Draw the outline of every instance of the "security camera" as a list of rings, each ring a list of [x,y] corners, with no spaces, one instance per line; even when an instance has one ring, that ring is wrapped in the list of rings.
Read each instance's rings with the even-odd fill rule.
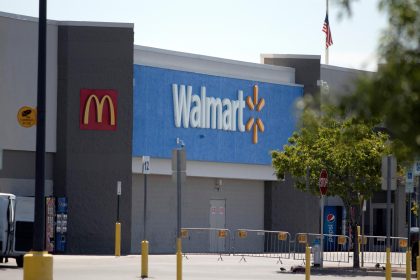
[[[185,144],[183,140],[178,137],[177,136],[176,141],[177,145],[180,145],[181,148],[185,147]]]

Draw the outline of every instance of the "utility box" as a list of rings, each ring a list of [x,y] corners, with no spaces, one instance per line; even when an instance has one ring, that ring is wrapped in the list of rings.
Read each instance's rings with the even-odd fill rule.
[[[314,262],[313,263],[314,267],[320,267],[321,265],[322,260],[321,255],[321,250],[320,239],[315,239],[313,245],[312,249],[313,257]]]

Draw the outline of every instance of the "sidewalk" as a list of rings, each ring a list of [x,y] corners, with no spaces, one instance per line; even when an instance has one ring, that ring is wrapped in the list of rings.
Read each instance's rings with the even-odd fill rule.
[[[311,275],[323,275],[364,276],[381,277],[385,277],[385,264],[365,262],[363,266],[355,270],[353,267],[353,261],[352,256],[349,256],[349,262],[339,262],[323,261],[323,268],[311,266]],[[406,264],[397,265],[391,265],[391,276],[399,278],[406,278]],[[304,265],[302,259],[300,262],[299,267],[295,273],[305,273],[304,269]],[[411,271],[411,278],[416,279],[416,272]],[[313,259],[312,257],[311,264],[312,264]]]
[[[218,279],[241,280],[261,279],[268,280],[301,280],[305,278],[304,263],[300,260],[281,259],[260,257],[248,257],[244,259],[240,256],[223,256],[221,261],[218,255],[188,255],[183,258],[183,275],[185,280],[211,280]],[[54,280],[116,280],[140,280],[141,260],[140,255],[131,255],[119,257],[111,256],[90,256],[54,255]],[[317,268],[311,267],[311,280],[325,279],[339,280],[346,276],[351,277],[365,277],[370,280],[383,280],[386,272],[381,268],[375,268],[373,264],[368,264],[363,268],[354,271],[351,263],[324,262],[324,268]],[[158,280],[175,279],[176,273],[176,255],[149,255],[149,279]],[[15,280],[23,280],[23,270],[16,267],[13,259],[7,264],[0,264],[0,279]],[[392,277],[396,279],[405,279],[405,267],[393,267]],[[292,273],[291,268],[298,265],[303,268],[300,272]],[[416,279],[414,272],[411,279]]]
[[[323,268],[319,268],[311,267],[311,274],[316,275],[338,275],[361,276],[381,276],[385,277],[385,270],[382,266],[378,268],[371,265],[359,268],[354,270],[352,266],[342,266],[332,265],[329,263],[323,266]],[[391,267],[391,273],[392,277],[402,278],[406,278],[406,267]],[[416,280],[416,272],[411,272],[411,278]]]

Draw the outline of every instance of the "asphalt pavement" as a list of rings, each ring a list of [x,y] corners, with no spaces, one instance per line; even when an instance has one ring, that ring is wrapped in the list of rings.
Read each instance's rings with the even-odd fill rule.
[[[305,279],[305,274],[299,266],[305,267],[303,262],[287,259],[282,260],[259,257],[254,257],[228,256],[209,255],[187,255],[183,260],[183,279],[199,280],[222,279],[240,280],[245,279],[276,279],[280,280],[293,279]],[[53,259],[53,280],[135,280],[140,279],[141,260],[139,255],[131,255],[119,257],[109,256],[85,256],[55,255]],[[324,262],[324,268],[311,268],[311,279],[342,279],[343,277],[361,278],[370,280],[385,279],[385,272],[382,267],[377,268],[370,264],[361,269],[353,270],[350,263],[340,263]],[[176,279],[176,255],[150,255],[149,260],[149,279]],[[23,269],[16,268],[14,258],[7,263],[0,264],[0,280],[23,280]],[[405,267],[392,267],[392,279],[405,279]],[[294,273],[290,270],[297,267],[298,272]],[[414,272],[411,279],[415,279]]]

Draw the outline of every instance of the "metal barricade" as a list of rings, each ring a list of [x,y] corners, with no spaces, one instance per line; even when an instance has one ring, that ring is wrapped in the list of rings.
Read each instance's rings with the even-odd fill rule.
[[[361,246],[361,252],[363,255],[363,262],[365,263],[386,264],[386,236],[369,236],[365,235],[363,242],[361,236],[359,236],[359,242]],[[408,239],[404,237],[390,237],[390,261],[392,265],[399,265],[401,266],[406,264],[406,253],[408,245]]]
[[[184,255],[189,254],[217,254],[221,256],[219,258],[220,260],[222,255],[229,255],[231,250],[231,233],[229,229],[215,228],[181,228],[182,246],[182,251]]]
[[[241,260],[245,260],[245,256],[254,257],[279,258],[280,263],[282,258],[285,259],[290,259],[290,242],[291,240],[289,232],[281,231],[271,231],[247,229],[239,229],[235,231],[233,254],[242,256]]]
[[[323,253],[323,260],[331,262],[349,262],[350,257],[349,244],[349,237],[344,235],[340,235],[324,234],[324,240],[323,244],[324,248]],[[316,252],[315,248],[317,245],[320,251],[320,245],[321,234],[305,233],[298,233],[295,235],[294,248],[294,256],[293,256],[295,260],[305,260],[305,249],[307,244],[311,247],[313,252]],[[313,260],[313,254],[311,254],[311,260]]]

